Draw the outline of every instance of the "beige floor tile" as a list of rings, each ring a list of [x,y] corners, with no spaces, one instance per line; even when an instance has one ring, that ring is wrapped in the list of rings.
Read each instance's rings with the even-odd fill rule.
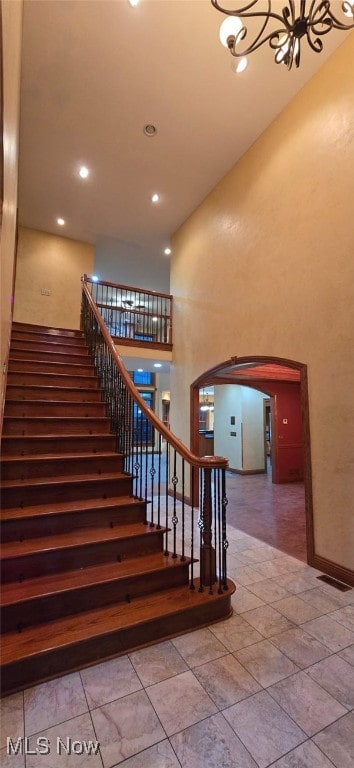
[[[145,689],[149,698],[168,736],[173,734],[215,713],[217,709],[214,703],[200,684],[192,672],[188,671]]]
[[[121,763],[121,768],[180,768],[180,764],[168,740],[166,739],[139,753]]]
[[[322,615],[322,611],[306,602],[296,595],[292,595],[273,603],[272,607],[277,610],[295,624],[300,624]]]
[[[268,603],[272,603],[285,597],[289,596],[290,593],[283,587],[271,580],[266,580],[259,582],[255,583],[249,586],[248,589],[265,602]]]
[[[173,639],[172,644],[190,668],[207,662],[226,654],[227,650],[223,644],[218,640],[210,629],[200,629]]]
[[[243,587],[238,587],[234,593],[231,598],[231,603],[234,610],[237,614],[241,614],[247,611],[264,605],[264,602],[254,594],[247,589]]]
[[[243,614],[243,618],[265,637],[273,636],[293,627],[293,625],[287,618],[282,615],[271,606],[266,605]]]
[[[235,651],[259,641],[263,639],[262,635],[240,616],[235,616],[235,615],[226,621],[219,622],[211,627],[210,628],[212,632],[223,644],[229,651]]]
[[[79,673],[76,672],[24,690],[25,730],[26,735],[30,735],[51,727],[82,714],[88,710],[87,702]]]
[[[183,768],[257,768],[255,763],[233,730],[221,714],[217,714],[171,737],[171,743]]]
[[[295,663],[299,668],[305,668],[330,655],[330,651],[327,646],[321,643],[311,635],[304,631],[303,627],[296,627],[271,638],[272,643]]]
[[[330,614],[330,617],[337,621],[344,626],[350,630],[354,632],[354,606],[350,604],[349,606],[343,607],[337,610]]]
[[[234,654],[241,663],[263,687],[267,687],[299,670],[298,667],[267,640],[263,641],[238,651]]]
[[[346,711],[344,707],[305,673],[301,671],[271,686],[268,690],[271,695],[309,737],[344,715]]]
[[[351,645],[341,651],[337,654],[339,656],[345,660],[353,666],[354,666],[354,644]]]
[[[307,669],[307,673],[329,693],[348,709],[354,709],[354,668],[342,658],[335,655],[321,661]]]
[[[275,763],[273,764],[272,768],[333,768],[333,764],[329,761],[313,742],[309,738],[309,740],[300,745]]]
[[[228,655],[216,660],[208,663],[194,669],[194,674],[219,709],[223,709],[260,690],[260,687],[254,679],[237,660],[233,655]]]
[[[317,587],[306,591],[301,594],[301,599],[307,602],[320,610],[323,614],[328,613],[342,607],[340,599],[335,595],[330,594],[326,592],[321,588]]]
[[[293,573],[282,575],[276,578],[276,583],[283,587],[293,594],[298,594],[318,586],[317,572],[308,567]]]
[[[313,737],[313,740],[337,768],[353,768],[354,742],[354,714],[351,712]]]
[[[306,739],[306,735],[287,715],[282,709],[266,691],[262,691],[240,702],[225,710],[223,714],[252,756],[261,768],[265,767],[295,747]]]
[[[186,663],[174,646],[169,640],[134,652],[129,655],[131,661],[141,681],[145,687],[161,681],[181,672],[187,671],[188,667]]]
[[[323,616],[302,624],[303,629],[329,648],[331,651],[336,652],[354,643],[354,633],[328,616]]]
[[[104,768],[110,768],[156,743],[165,739],[166,735],[145,691],[138,691],[116,701],[112,702],[92,711],[92,719],[100,746]]]
[[[87,768],[102,768],[102,763],[99,751],[95,755],[95,749],[90,750],[90,741],[93,748],[97,745],[97,741],[90,715],[87,713],[45,730],[29,738],[29,746],[32,751],[41,750],[47,745],[49,750],[48,754],[39,753],[26,756],[26,768]],[[36,741],[39,737],[46,739],[46,743]]]
[[[256,567],[258,572],[262,574],[264,579],[273,578],[280,576],[285,573],[290,573],[287,564],[281,559],[274,559],[267,562],[257,563]]]
[[[24,735],[24,724],[23,701],[23,692],[19,692],[5,697],[0,700],[0,716],[1,720],[0,743],[0,749],[5,748],[6,749],[8,737],[16,740]]]
[[[0,764],[1,768],[25,768],[25,757],[24,753],[19,752],[18,754],[11,753],[9,748],[5,747],[0,750]],[[16,748],[16,741],[15,746]]]
[[[104,704],[127,695],[142,688],[142,685],[131,663],[127,657],[123,656],[85,669],[80,672],[88,703],[90,709],[96,708]]]
[[[245,566],[241,567],[237,567],[233,569],[231,568],[229,572],[231,577],[235,580],[236,584],[239,584],[243,586],[246,586],[256,582],[264,579],[264,576],[254,568],[251,566]]]

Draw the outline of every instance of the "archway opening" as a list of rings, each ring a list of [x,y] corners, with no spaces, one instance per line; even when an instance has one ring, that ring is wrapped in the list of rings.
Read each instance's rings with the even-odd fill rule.
[[[229,459],[228,483],[228,516],[232,524],[269,543],[312,564],[313,560],[313,535],[310,440],[306,365],[297,361],[267,357],[232,358],[205,372],[191,386],[191,448],[194,453],[203,455],[200,425],[201,392],[213,392],[213,440],[207,443],[213,446],[213,454],[225,456]],[[255,413],[258,408],[258,423]]]

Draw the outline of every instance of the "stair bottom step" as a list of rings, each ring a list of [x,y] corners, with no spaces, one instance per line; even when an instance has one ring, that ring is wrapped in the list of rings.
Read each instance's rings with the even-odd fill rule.
[[[235,584],[228,580],[228,589],[221,594],[217,594],[217,585],[214,586],[214,594],[210,595],[208,589],[198,592],[199,584],[196,580],[196,590],[191,590],[185,587],[178,587],[135,599],[129,604],[124,603],[88,611],[77,616],[64,618],[29,628],[21,633],[11,632],[4,635],[2,645],[2,695],[6,694],[71,671],[167,638],[229,617],[232,613],[231,596],[235,590]]]

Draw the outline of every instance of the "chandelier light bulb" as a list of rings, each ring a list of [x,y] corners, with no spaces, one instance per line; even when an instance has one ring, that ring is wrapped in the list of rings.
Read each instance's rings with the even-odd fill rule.
[[[229,16],[223,21],[221,25],[219,34],[222,45],[227,48],[230,47],[230,41],[232,41],[232,46],[235,39],[242,28],[242,23],[238,17],[233,16]]]
[[[157,203],[159,200],[159,195],[156,193],[154,193],[151,198],[151,200],[153,203]]]
[[[247,67],[248,66],[248,62],[247,57],[242,57],[238,63],[237,63],[235,71],[237,72],[235,73],[240,73],[244,71]]]

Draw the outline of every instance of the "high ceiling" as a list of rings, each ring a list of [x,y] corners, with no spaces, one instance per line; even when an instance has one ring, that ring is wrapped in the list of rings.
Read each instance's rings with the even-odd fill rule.
[[[222,18],[207,0],[141,0],[135,9],[125,0],[25,0],[24,9],[20,149],[19,218],[22,225],[98,244],[105,238],[116,239],[142,249],[147,258],[161,256],[172,234],[344,39],[344,33],[332,31],[325,40],[322,55],[304,49],[301,68],[290,71],[274,64],[272,51],[266,46],[250,56],[247,70],[237,76],[231,69],[232,56],[219,44],[218,32]],[[143,128],[147,122],[155,125],[158,133],[153,137],[144,136]],[[86,181],[79,178],[78,169],[82,163],[91,170]],[[160,202],[154,205],[150,198],[154,192],[160,193]],[[60,216],[66,220],[65,226],[59,227],[55,220]]]

